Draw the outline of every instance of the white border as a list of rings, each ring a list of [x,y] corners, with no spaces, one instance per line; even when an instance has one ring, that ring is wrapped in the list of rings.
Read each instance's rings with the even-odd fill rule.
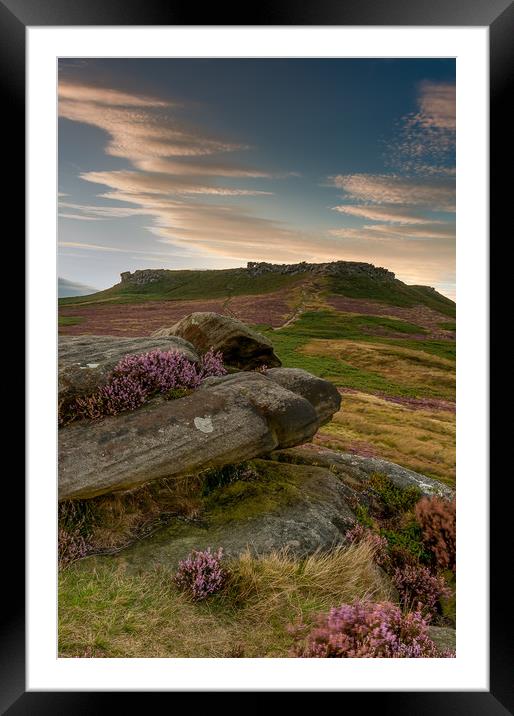
[[[487,387],[488,301],[488,28],[300,27],[157,27],[152,28],[120,27],[27,28],[28,62],[27,118],[28,122],[28,383],[29,411],[28,415],[27,544],[27,690],[309,690],[324,689],[363,690],[488,690],[488,391]],[[457,656],[456,660],[176,659],[56,659],[55,475],[56,471],[56,437],[54,411],[56,388],[56,271],[55,252],[56,220],[56,59],[60,56],[132,56],[136,47],[139,56],[171,56],[378,57],[457,57],[457,292],[458,302],[457,441],[458,491],[458,596]]]

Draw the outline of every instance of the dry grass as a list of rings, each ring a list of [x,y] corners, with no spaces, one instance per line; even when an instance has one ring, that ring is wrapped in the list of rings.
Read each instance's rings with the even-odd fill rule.
[[[391,402],[366,393],[344,393],[341,410],[333,417],[332,422],[320,429],[313,441],[317,444],[346,452],[352,451],[358,454],[373,454],[408,468],[443,481],[451,486],[455,486],[455,414],[447,410],[427,409],[413,409],[408,406]]]
[[[231,578],[223,592],[202,602],[192,603],[173,586],[170,570],[149,570],[139,575],[129,574],[112,558],[91,558],[75,564],[60,575],[59,614],[59,654],[63,657],[287,657],[294,639],[287,629],[288,625],[300,620],[309,626],[317,613],[342,603],[370,597],[380,600],[391,599],[391,588],[373,563],[371,547],[365,544],[337,549],[328,554],[318,554],[300,561],[283,552],[257,558],[248,553],[229,563]]]
[[[335,358],[349,364],[354,367],[378,374],[384,378],[413,389],[419,389],[421,395],[431,395],[450,400],[455,400],[455,365],[453,361],[419,350],[380,343],[361,342],[350,340],[324,340],[314,339],[301,348],[301,352],[310,356],[315,355]]]
[[[60,526],[65,529],[73,528],[79,519],[82,533],[89,547],[88,552],[102,553],[119,550],[131,543],[134,539],[147,534],[168,517],[197,518],[202,510],[202,502],[201,495],[202,481],[199,476],[188,476],[177,479],[166,479],[128,491],[103,495],[89,500],[60,503]]]
[[[317,610],[325,610],[337,604],[351,602],[357,598],[391,598],[391,593],[382,575],[373,562],[373,549],[367,542],[347,547],[338,547],[328,552],[318,552],[302,560],[296,559],[285,550],[257,558],[248,551],[231,565],[231,575],[225,590],[226,598],[238,605],[244,605],[245,613],[259,620],[286,613],[295,613],[300,619],[306,604],[316,605]]]

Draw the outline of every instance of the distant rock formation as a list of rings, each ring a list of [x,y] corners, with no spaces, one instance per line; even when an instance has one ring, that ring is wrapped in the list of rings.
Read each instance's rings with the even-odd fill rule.
[[[163,278],[163,276],[169,273],[169,270],[163,269],[146,269],[144,270],[137,270],[133,272],[127,271],[120,274],[122,284],[126,284],[128,283],[141,286],[158,281]]]
[[[267,273],[287,274],[292,275],[302,273],[310,273],[318,275],[351,276],[365,275],[373,279],[382,280],[395,280],[395,274],[387,269],[380,267],[376,267],[372,264],[362,262],[344,261],[338,261],[322,263],[312,263],[302,262],[294,264],[277,264],[251,261],[247,263],[247,267],[239,270],[247,272],[252,278]],[[137,286],[144,286],[165,278],[172,272],[167,269],[145,269],[132,272],[128,271],[120,273],[121,283]]]
[[[264,262],[247,262],[247,270],[252,276],[256,276],[268,273],[288,274],[292,275],[306,272],[321,275],[343,275],[352,276],[365,275],[369,277],[382,280],[387,279],[391,280],[395,279],[395,274],[387,269],[380,267],[376,267],[369,263],[346,261],[333,261],[335,262],[317,263],[312,263],[302,262],[295,264],[275,264]]]

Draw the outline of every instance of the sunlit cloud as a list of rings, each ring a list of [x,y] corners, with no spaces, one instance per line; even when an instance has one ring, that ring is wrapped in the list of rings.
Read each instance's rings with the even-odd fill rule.
[[[142,192],[158,194],[202,194],[228,196],[248,196],[269,195],[273,192],[259,190],[235,188],[214,185],[198,184],[188,176],[175,177],[165,174],[135,172],[127,170],[105,172],[84,172],[79,176],[86,181],[104,185],[120,191],[135,194]]]
[[[59,116],[66,119],[91,125],[105,131],[110,137],[105,149],[106,153],[112,156],[122,157],[132,161],[175,156],[201,156],[247,148],[243,145],[210,137],[205,134],[186,126],[179,118],[179,105],[153,98],[120,92],[116,90],[65,82],[59,82]]]
[[[59,212],[58,216],[62,219],[76,220],[85,221],[97,221],[101,220],[100,217],[91,216],[79,214],[69,213],[65,213]]]
[[[435,127],[441,130],[445,130],[454,132],[456,127],[456,93],[455,84],[424,81],[420,85],[419,102],[420,110],[416,116],[416,120],[422,125],[426,127]]]
[[[139,170],[185,176],[210,176],[252,178],[273,178],[274,174],[257,169],[247,167],[228,164],[199,162],[197,161],[175,161],[152,157],[148,159],[135,160],[135,164]]]
[[[295,175],[291,172],[276,172],[239,161],[239,154],[251,146],[226,136],[214,136],[186,120],[185,104],[144,94],[66,81],[59,83],[59,114],[63,119],[96,127],[105,133],[104,154],[126,160],[127,168],[79,172],[80,179],[98,187],[98,202],[77,203],[61,192],[60,219],[86,222],[143,218],[148,241],[138,249],[128,245],[113,246],[113,238],[98,237],[98,242],[64,241],[59,246],[67,252],[114,252],[163,265],[173,256],[205,256],[234,266],[251,259],[282,262],[347,260],[368,261],[394,270],[401,279],[414,283],[451,282],[454,242],[454,223],[432,215],[436,212],[455,212],[454,168],[440,159],[451,150],[451,136],[455,129],[454,98],[451,87],[429,82],[419,86],[418,111],[401,119],[401,132],[392,152],[399,160],[400,172],[339,174],[330,178],[330,186],[339,188],[342,202],[332,207],[334,220],[362,222],[362,226],[343,226],[321,231],[305,231],[281,221],[259,215],[258,198],[273,196],[266,183]],[[405,176],[404,169],[411,163],[415,176]],[[90,228],[76,224],[77,233]],[[248,207],[242,203],[248,197]]]
[[[388,146],[388,161],[391,166],[402,170],[421,174],[446,175],[454,171],[455,153],[456,106],[455,84],[424,81],[418,86],[418,111],[406,115],[400,119],[395,138]]]
[[[59,247],[64,248],[78,248],[86,250],[100,251],[117,252],[123,252],[123,249],[118,248],[114,247],[97,244],[93,244],[77,242],[70,242],[64,241],[59,243]]]
[[[371,238],[386,239],[398,239],[421,240],[438,238],[454,240],[455,236],[453,225],[446,223],[429,223],[427,222],[423,224],[409,225],[375,224],[371,225],[367,225],[358,228],[350,227],[329,230],[330,235],[342,238],[359,238],[363,240]]]
[[[396,175],[359,173],[347,175],[337,175],[331,178],[333,185],[343,190],[345,195],[351,199],[380,204],[396,204],[425,207],[433,211],[454,211],[455,205],[455,182],[445,178],[419,178],[415,179]]]
[[[344,204],[333,207],[334,211],[344,214],[374,221],[383,221],[402,224],[421,224],[426,223],[426,216],[403,207],[385,205],[385,206]],[[434,221],[431,223],[440,223]]]
[[[64,79],[60,79],[59,84],[59,98],[60,102],[67,100],[73,103],[89,103],[109,106],[119,106],[132,107],[136,106],[151,107],[169,107],[173,103],[155,98],[131,94],[115,89],[71,82]]]

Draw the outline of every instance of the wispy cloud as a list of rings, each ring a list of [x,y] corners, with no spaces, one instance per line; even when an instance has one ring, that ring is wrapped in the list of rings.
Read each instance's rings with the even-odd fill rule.
[[[412,225],[426,223],[426,215],[409,209],[402,206],[388,205],[379,206],[373,205],[365,205],[345,204],[333,207],[333,210],[343,214],[369,220]],[[435,224],[441,222],[431,222]]]
[[[81,178],[87,181],[107,186],[115,190],[132,194],[147,193],[168,195],[173,194],[202,194],[228,196],[248,196],[269,195],[273,192],[252,189],[234,188],[223,186],[203,184],[199,184],[188,176],[175,177],[167,174],[137,172],[126,170],[105,172],[87,172],[80,174]]]
[[[454,212],[455,193],[453,177],[444,175],[443,166],[412,177],[402,173],[340,174],[331,178],[331,185],[341,190],[341,203],[333,207],[342,219],[362,220],[362,227],[344,226],[321,232],[302,231],[277,220],[260,216],[257,201],[273,195],[268,182],[293,175],[239,162],[239,154],[251,147],[227,136],[214,136],[185,119],[189,108],[180,102],[65,80],[59,84],[59,113],[62,118],[96,127],[105,133],[105,154],[126,160],[127,168],[78,173],[81,179],[98,187],[98,202],[78,203],[61,194],[60,215],[64,220],[97,221],[146,216],[145,227],[151,240],[138,249],[111,245],[116,241],[106,239],[106,243],[66,241],[59,245],[68,252],[114,252],[164,264],[167,258],[166,247],[173,247],[173,254],[208,255],[232,261],[256,260],[295,261],[366,260],[388,267],[416,282],[435,281],[452,261],[452,225],[433,216],[433,212]],[[432,138],[451,131],[450,101],[445,91],[429,85],[420,88],[418,113],[402,120],[402,126],[413,141],[420,131]],[[434,167],[432,151],[416,154],[417,171],[423,162]],[[395,151],[404,158],[415,150],[413,142],[409,145],[406,134],[401,138],[408,150],[398,145]],[[435,257],[427,259],[426,241],[432,241]],[[247,196],[249,206],[241,204]]]
[[[332,229],[328,232],[333,236],[337,236],[341,238],[359,238],[362,240],[371,239],[402,239],[419,240],[432,239],[436,238],[453,240],[455,235],[453,226],[448,223],[441,222],[437,223],[425,222],[425,223],[413,225],[372,224],[357,228],[353,227],[346,227],[338,229]]]
[[[135,160],[135,166],[143,171],[163,173],[174,175],[191,176],[212,176],[246,178],[269,178],[285,176],[286,175],[276,175],[259,169],[226,163],[211,163],[186,160],[180,161],[175,161],[152,157],[148,159]]]
[[[402,117],[398,124],[395,137],[388,147],[388,163],[394,168],[415,173],[446,176],[454,174],[454,164],[456,121],[456,105],[455,84],[424,81],[418,85],[418,110]]]
[[[433,211],[453,211],[455,207],[455,188],[454,181],[444,178],[414,178],[391,174],[360,174],[338,175],[332,177],[333,185],[342,189],[348,198],[376,204],[388,204],[424,207]]]
[[[64,219],[74,220],[87,221],[96,221],[100,220],[100,217],[91,216],[73,213],[58,212],[59,218]]]
[[[363,224],[333,228],[329,233],[343,241],[348,246],[355,242],[365,242],[369,251],[374,245],[379,255],[381,245],[391,251],[395,246],[408,244],[409,255],[415,246],[430,244],[448,260],[449,253],[454,252],[455,224],[452,216],[441,219],[440,214],[453,214],[455,210],[455,173],[454,158],[455,136],[455,85],[447,83],[422,82],[418,87],[417,111],[404,116],[399,121],[395,139],[388,146],[388,162],[396,171],[389,173],[360,173],[336,175],[330,178],[331,183],[342,191],[341,196],[345,203],[334,206],[333,210],[345,217],[361,220]]]
[[[64,242],[59,242],[59,246],[63,248],[77,248],[87,250],[101,251],[116,252],[123,252],[123,249],[97,244],[93,244],[78,242],[72,242],[62,241]]]
[[[440,83],[425,81],[420,84],[419,101],[420,109],[415,118],[418,123],[424,126],[454,133],[456,126],[456,111],[455,107],[456,99],[455,83]]]
[[[61,81],[59,85],[59,115],[66,119],[91,125],[104,131],[110,136],[105,151],[109,155],[128,159],[133,162],[152,158],[202,156],[244,149],[244,145],[211,137],[188,126],[180,118],[179,105],[153,98],[121,92],[117,90]]]

